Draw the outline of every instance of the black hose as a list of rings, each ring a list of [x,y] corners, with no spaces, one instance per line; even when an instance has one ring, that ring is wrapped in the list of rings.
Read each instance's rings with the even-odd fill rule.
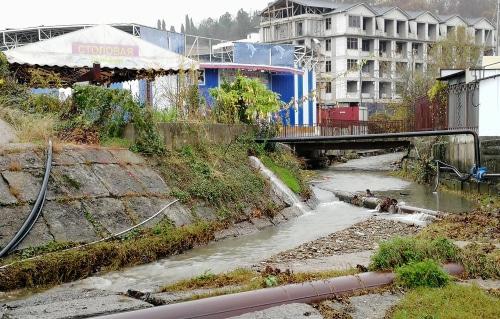
[[[40,191],[37,198],[32,210],[28,217],[23,224],[20,229],[15,235],[12,239],[0,252],[0,258],[4,257],[10,252],[16,248],[25,238],[29,233],[35,224],[39,217],[42,211],[46,196],[47,188],[51,170],[52,166],[52,141],[49,140],[47,151],[47,156],[45,172]]]

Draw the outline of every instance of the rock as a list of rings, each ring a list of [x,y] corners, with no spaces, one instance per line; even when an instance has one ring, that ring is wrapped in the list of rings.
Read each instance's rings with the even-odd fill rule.
[[[33,227],[30,232],[17,248],[18,249],[22,249],[44,245],[54,240],[54,238],[50,232],[50,231],[42,216],[40,217]]]
[[[0,247],[4,247],[13,237],[20,228],[30,212],[30,207],[27,205],[21,205],[23,206],[7,207],[2,207],[2,215],[0,219]]]
[[[131,197],[124,200],[126,206],[129,211],[137,217],[136,223],[141,222],[151,217],[168,204],[174,200],[172,199],[160,199],[152,197],[151,198],[143,197]],[[190,211],[186,209],[181,203],[175,203],[163,211],[164,212],[144,226],[147,227],[151,227],[155,225],[163,219],[167,218],[173,222],[178,227],[191,224],[194,220],[194,219]]]
[[[68,166],[57,166],[52,169],[52,179],[49,183],[49,189],[47,198],[50,200],[63,196],[67,198],[74,199],[93,197],[100,197],[109,196],[109,192],[101,180],[99,179],[91,168],[91,166],[78,164],[80,165]],[[58,185],[61,190],[57,191],[54,187],[54,185]]]
[[[203,205],[199,205],[194,208],[194,211],[197,217],[203,220],[214,221],[218,219],[215,209],[211,207],[206,206],[202,204]]]
[[[111,234],[115,234],[129,228],[135,224],[133,222],[127,214],[123,203],[119,200],[111,198],[101,198],[97,199],[85,200],[82,203],[84,210],[92,215],[95,220],[99,223]]]
[[[9,189],[9,186],[6,184],[2,178],[0,178],[0,206],[3,205],[12,205],[17,203],[17,201],[16,197],[12,195]]]
[[[75,148],[70,151],[80,158],[83,159],[83,163],[88,164],[116,164],[117,160],[107,149],[101,148],[94,148],[83,147],[79,148]]]
[[[93,171],[97,176],[104,184],[111,194],[111,195],[119,197],[142,194],[146,191],[144,187],[140,184],[138,180],[133,177],[128,171],[117,165],[113,164],[109,165],[97,164],[93,166]]]
[[[251,218],[250,220],[255,226],[258,230],[262,230],[269,227],[273,226],[272,222],[269,219],[265,218]]]
[[[255,233],[259,231],[255,225],[254,225],[250,222],[244,221],[246,222],[239,223],[235,225],[236,230],[239,236],[247,235]]]
[[[48,201],[45,205],[43,211],[43,216],[50,226],[50,230],[56,241],[88,242],[89,242],[99,239],[92,225],[86,218],[80,202],[76,202],[60,203],[52,201]]]
[[[18,194],[16,197],[23,202],[34,202],[36,199],[39,193],[41,185],[41,179],[37,178],[31,174],[25,171],[14,172],[8,171],[4,171],[2,174],[11,189],[11,194],[14,189]]]
[[[155,172],[155,171],[148,167],[136,165],[131,165],[126,168],[143,186],[149,194],[158,195],[170,195],[170,189],[161,177],[160,175]]]
[[[124,149],[110,149],[109,151],[114,157],[118,163],[140,165],[145,163],[144,159],[138,155],[133,153],[128,150]]]

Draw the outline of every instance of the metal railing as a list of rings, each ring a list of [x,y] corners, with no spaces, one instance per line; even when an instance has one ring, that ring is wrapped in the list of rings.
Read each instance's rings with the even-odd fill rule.
[[[280,126],[276,131],[275,138],[302,137],[311,137],[346,136],[399,133],[424,131],[415,128],[414,124],[410,122],[401,120],[383,121],[370,121],[328,120],[320,124],[310,125]],[[478,131],[476,127],[457,127],[445,129],[449,131],[462,130]],[[434,129],[426,127],[425,131],[442,131],[441,126]]]

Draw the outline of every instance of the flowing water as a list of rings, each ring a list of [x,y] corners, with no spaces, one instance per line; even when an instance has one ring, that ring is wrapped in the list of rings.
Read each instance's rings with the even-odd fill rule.
[[[373,215],[373,211],[349,205],[338,201],[331,191],[338,190],[352,192],[370,190],[377,195],[394,197],[411,205],[424,208],[448,211],[461,211],[469,209],[471,204],[459,197],[449,194],[434,194],[425,187],[390,176],[382,171],[402,154],[391,154],[382,156],[350,162],[349,164],[319,171],[317,180],[312,183],[317,200],[317,206],[309,210],[303,203],[297,203],[294,195],[282,190],[287,197],[304,210],[303,215],[284,224],[264,230],[255,234],[224,240],[191,250],[183,254],[164,259],[157,262],[91,278],[65,285],[68,288],[94,288],[121,292],[131,289],[151,292],[163,284],[198,275],[208,271],[217,273],[240,267],[251,266],[279,252],[293,248],[303,243],[314,240],[334,232],[344,229]],[[272,182],[275,177],[267,170],[262,171]],[[394,219],[405,218],[404,216],[387,216]],[[370,171],[358,171],[367,167]],[[417,214],[413,219],[417,220],[421,218]],[[258,160],[254,165],[260,167]]]

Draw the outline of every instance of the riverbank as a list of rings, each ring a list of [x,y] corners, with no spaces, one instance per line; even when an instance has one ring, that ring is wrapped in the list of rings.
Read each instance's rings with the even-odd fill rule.
[[[324,191],[338,181],[331,177],[337,173],[326,170],[318,173],[317,179],[322,181],[320,186],[317,180],[313,184],[322,188],[313,187],[314,195],[309,203],[314,208],[299,217],[293,217],[287,222],[254,233],[219,241],[155,263],[104,275],[89,278],[83,281],[67,284],[40,295],[36,295],[20,301],[8,302],[3,309],[14,318],[40,315],[41,311],[53,319],[59,317],[56,310],[62,306],[74,310],[72,314],[68,312],[63,313],[66,317],[109,313],[153,306],[159,301],[155,298],[161,295],[163,302],[176,302],[187,299],[204,297],[237,291],[235,285],[223,285],[217,289],[196,289],[186,292],[159,292],[163,286],[172,284],[180,279],[199,278],[217,278],[218,274],[240,267],[245,267],[252,277],[266,279],[260,275],[269,264],[274,269],[278,268],[284,273],[288,268],[298,276],[308,273],[322,273],[331,275],[338,269],[350,271],[359,264],[357,271],[365,270],[380,240],[406,235],[415,235],[422,228],[388,219],[377,219],[373,211],[349,205],[338,201],[330,191]],[[379,184],[380,188],[372,187],[373,192],[389,191],[397,194],[409,192],[413,184],[392,178],[390,185]],[[395,304],[403,294],[394,300],[394,294],[380,296],[367,296],[359,299],[367,302],[359,311],[364,314],[374,302],[390,306]],[[265,262],[287,254],[282,252],[297,251],[297,247],[304,250],[296,255],[292,254],[280,264],[270,264]],[[332,309],[324,305],[319,307],[322,313],[326,313]],[[353,186],[349,179],[345,178],[349,183],[336,187]],[[113,304],[118,302],[121,307],[113,311]],[[372,181],[380,181],[380,175],[376,174]],[[380,163],[380,158],[373,158],[376,162]],[[385,303],[381,299],[394,301]],[[92,305],[92,299],[96,300],[96,304]],[[356,304],[357,299],[353,299],[352,304]],[[359,186],[365,187],[366,181]]]

